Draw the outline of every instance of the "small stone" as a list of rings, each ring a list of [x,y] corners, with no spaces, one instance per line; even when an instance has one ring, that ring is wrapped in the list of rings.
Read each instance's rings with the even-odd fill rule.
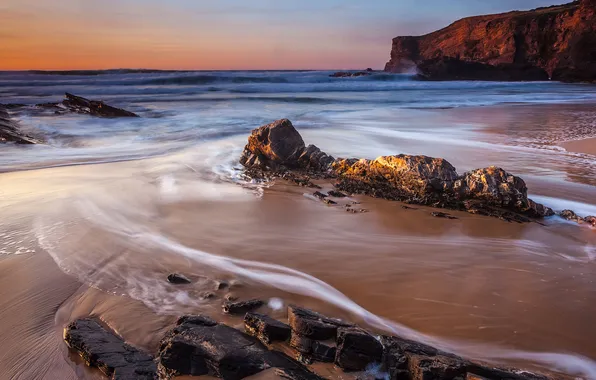
[[[363,329],[356,327],[340,327],[337,332],[337,354],[335,358],[335,364],[341,368],[348,371],[360,371],[365,370],[368,365],[375,363],[380,363],[383,355],[383,347],[377,339]]]
[[[402,209],[411,210],[417,210],[417,208],[408,206],[406,205],[402,205],[402,207],[401,205]]]
[[[431,212],[431,216],[439,218],[454,219],[458,219],[458,218],[449,214],[442,212]]]
[[[238,300],[238,297],[232,294],[226,294],[224,298],[226,302],[227,301],[234,301]]]
[[[221,280],[216,282],[216,290],[223,290],[229,287],[230,286],[228,282],[224,280]]]
[[[596,216],[588,216],[584,218],[584,221],[594,227],[596,227]]]
[[[169,283],[176,284],[190,284],[191,280],[181,274],[173,273],[169,275],[168,275],[167,279]]]
[[[210,292],[203,292],[200,294],[200,298],[204,300],[211,299],[215,298],[217,296],[214,293]]]
[[[345,198],[347,195],[340,191],[334,190],[332,190],[328,192],[328,195],[333,197],[340,198]]]
[[[337,202],[334,201],[327,198],[326,197],[323,201],[325,204],[330,205],[337,205]]]
[[[256,299],[245,301],[225,301],[222,306],[223,311],[228,314],[243,314],[249,311],[251,311],[260,307],[265,303],[262,300]]]
[[[313,196],[317,197],[318,199],[323,200],[328,197],[327,196],[327,195],[318,191],[317,191],[313,193]]]
[[[285,341],[290,338],[291,330],[289,326],[268,316],[261,314],[251,312],[247,312],[244,318],[245,331],[261,340],[265,344],[269,344],[276,341]]]

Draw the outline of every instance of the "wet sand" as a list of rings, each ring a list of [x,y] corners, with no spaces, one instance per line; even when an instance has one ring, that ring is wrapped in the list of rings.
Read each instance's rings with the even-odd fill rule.
[[[585,139],[573,141],[568,141],[561,144],[561,147],[571,152],[587,154],[592,155],[596,155],[596,138],[588,138],[590,139]]]
[[[379,332],[390,332],[423,339],[478,359],[542,369],[547,365],[498,353],[497,348],[542,352],[569,352],[596,359],[592,314],[596,313],[594,230],[554,219],[546,225],[508,223],[500,220],[453,211],[457,221],[430,217],[431,208],[402,209],[402,204],[359,196],[352,199],[369,213],[349,214],[341,206],[331,207],[304,195],[314,190],[281,183],[265,189],[260,197],[251,190],[233,184],[225,197],[204,199],[183,198],[166,200],[146,179],[125,175],[142,163],[101,165],[116,178],[108,181],[89,173],[84,186],[63,186],[69,176],[80,178],[86,170],[83,166],[3,175],[15,188],[5,188],[14,198],[29,203],[27,188],[36,188],[40,182],[55,184],[42,190],[41,200],[23,208],[9,218],[15,231],[20,224],[33,232],[33,252],[0,258],[0,309],[3,313],[0,334],[11,349],[0,356],[0,372],[22,379],[45,378],[99,378],[97,372],[87,370],[67,350],[61,339],[62,327],[75,318],[91,315],[100,318],[130,343],[155,353],[160,338],[180,314],[203,313],[240,328],[242,319],[222,315],[220,304],[227,291],[215,291],[215,280],[239,281],[241,285],[230,291],[242,298],[257,297],[301,305],[366,325]],[[178,287],[164,281],[170,272],[180,272],[192,278],[193,285]],[[317,372],[335,379],[340,375],[330,366],[316,365]],[[384,329],[370,322],[372,314],[396,323]],[[267,307],[263,311],[283,320],[286,310]],[[324,286],[281,267],[305,273],[329,284]],[[215,299],[202,300],[203,292],[215,292]],[[358,314],[359,306],[371,314]]]

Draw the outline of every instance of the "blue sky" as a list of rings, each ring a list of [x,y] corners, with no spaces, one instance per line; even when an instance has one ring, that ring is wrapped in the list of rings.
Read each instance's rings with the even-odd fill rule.
[[[388,59],[392,37],[399,35],[415,35],[430,32],[466,16],[553,5],[552,1],[536,0],[513,1],[457,0],[364,0],[254,0],[250,1],[232,0],[63,0],[58,2],[46,0],[2,0],[0,7],[0,40],[5,50],[0,59],[0,69],[31,68],[55,69],[132,67],[198,69],[224,69],[363,68],[368,67],[381,68]]]

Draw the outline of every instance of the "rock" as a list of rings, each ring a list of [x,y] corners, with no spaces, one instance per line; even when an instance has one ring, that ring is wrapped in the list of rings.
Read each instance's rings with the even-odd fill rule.
[[[168,275],[167,279],[169,283],[176,284],[190,284],[191,280],[181,274],[173,273],[169,275]]]
[[[313,146],[306,148],[300,135],[286,118],[254,130],[250,136],[240,161],[246,168],[246,173],[254,178],[274,179],[282,178],[302,186],[321,188],[310,179],[334,179],[337,190],[353,194],[364,194],[375,197],[441,208],[467,210],[471,213],[493,216],[508,221],[527,222],[555,214],[551,209],[535,202],[527,197],[527,187],[522,179],[494,166],[474,170],[459,176],[454,167],[444,159],[425,156],[399,155],[379,157],[375,160],[361,159],[334,159]],[[335,204],[324,194],[316,191],[315,195],[329,204]],[[308,160],[304,158],[306,152],[311,152]],[[340,191],[329,194],[343,195]],[[351,212],[357,212],[352,209],[345,209]]]
[[[338,78],[355,77],[366,76],[371,75],[371,73],[368,69],[367,71],[349,72],[336,72],[330,75],[330,77]]]
[[[61,104],[71,111],[74,112],[88,114],[101,117],[139,117],[136,114],[122,109],[110,106],[101,101],[91,100],[68,93],[66,93],[64,99]]]
[[[299,335],[305,337],[315,340],[321,340],[336,339],[337,331],[338,327],[346,327],[351,325],[339,320],[327,317],[311,310],[292,305],[288,306],[288,318],[289,324],[292,330]]]
[[[307,362],[317,361],[333,363],[336,355],[336,349],[335,345],[325,343],[304,336],[292,331],[290,341],[290,346],[296,350],[301,354],[302,361]]]
[[[596,7],[591,0],[582,0],[559,6],[547,7],[529,11],[516,11],[507,13],[464,18],[438,31],[419,37],[406,36],[393,38],[391,58],[384,69],[388,72],[410,72],[417,68],[431,79],[529,80],[539,80],[551,78],[552,80],[593,82],[596,78],[596,61],[592,53],[596,50]]]
[[[317,147],[313,145],[309,145],[302,153],[298,159],[298,163],[300,167],[307,169],[311,169],[317,171],[324,171],[328,169],[335,159],[323,152]]]
[[[184,317],[180,324],[166,334],[160,343],[158,361],[158,370],[160,378],[169,379],[177,376],[188,375],[194,376],[209,375],[228,380],[241,379],[255,374],[270,368],[277,368],[276,372],[290,379],[318,380],[322,379],[309,371],[297,362],[279,352],[269,350],[255,338],[223,324],[212,324],[209,318],[200,317]]]
[[[356,327],[339,327],[337,334],[337,353],[335,359],[335,364],[347,371],[360,371],[365,370],[368,365],[375,363],[380,363],[383,355],[383,347],[378,340],[366,331]]]
[[[266,315],[249,312],[244,316],[244,323],[246,332],[256,337],[265,344],[269,344],[276,341],[285,341],[290,338],[291,330],[289,326]]]
[[[43,142],[40,140],[22,133],[19,125],[10,115],[8,112],[8,108],[0,104],[0,143],[8,142],[12,142],[18,144],[36,144]]]
[[[326,204],[329,205],[337,205],[337,202],[336,202],[330,199],[326,198],[322,201]]]
[[[260,307],[265,303],[261,300],[257,299],[251,299],[253,300],[241,301],[224,301],[222,308],[225,313],[232,314],[242,314],[251,311]]]
[[[411,355],[408,359],[408,365],[411,376],[411,380],[435,380],[459,379],[464,380],[467,373],[467,362],[454,357],[450,357],[439,355],[431,357],[416,355]]]
[[[200,293],[200,298],[204,300],[211,299],[217,298],[216,297],[216,295],[214,293],[210,292],[204,292]]]
[[[317,191],[313,193],[313,197],[314,196],[319,199],[322,200],[323,200],[328,197],[327,196],[327,195],[318,191]]]
[[[408,200],[420,203],[433,203],[439,200],[444,190],[450,188],[457,177],[455,169],[450,163],[443,159],[424,156],[396,155],[380,157],[374,160],[357,159],[344,159],[335,161],[332,166],[333,171],[341,179],[335,186],[341,190],[351,193],[363,193],[376,197],[394,200]]]
[[[344,198],[348,196],[340,191],[332,190],[328,192],[328,194],[329,196],[339,198]]]
[[[296,130],[288,119],[282,119],[253,130],[248,139],[248,143],[245,147],[240,160],[241,164],[247,167],[251,167],[266,168],[264,167],[276,168],[280,166],[297,167],[299,158],[305,150],[305,144],[300,135]]]
[[[596,227],[596,216],[588,216],[584,218],[584,221],[589,224],[593,227]]]
[[[216,282],[216,290],[223,290],[230,287],[230,285],[227,281],[221,280]]]
[[[554,213],[551,209],[538,204],[528,199],[527,194],[528,190],[524,181],[520,178],[513,175],[498,167],[492,166],[491,167],[469,171],[456,181],[453,186],[453,191],[459,200],[464,200],[473,199],[478,201],[482,201],[483,206],[495,207],[515,211],[523,214],[526,213],[534,217],[541,217],[553,215]]]
[[[439,218],[454,219],[458,219],[458,218],[451,215],[447,213],[441,212],[431,212],[431,216]]]
[[[476,80],[499,81],[549,81],[549,74],[543,69],[536,67],[527,65],[507,64],[493,65],[477,62],[471,62],[449,57],[442,57],[422,61],[418,63],[418,72],[421,79],[432,80]]]
[[[410,210],[417,210],[417,208],[405,205],[400,206],[403,208],[401,209]]]
[[[97,368],[107,376],[113,379],[122,380],[142,380],[157,379],[156,366],[151,356],[127,344],[123,340],[104,328],[93,319],[78,319],[67,326],[64,330],[64,339],[67,345],[81,356],[88,366]]]
[[[559,216],[567,220],[578,222],[580,222],[582,218],[580,217],[571,210],[564,210],[559,213]]]

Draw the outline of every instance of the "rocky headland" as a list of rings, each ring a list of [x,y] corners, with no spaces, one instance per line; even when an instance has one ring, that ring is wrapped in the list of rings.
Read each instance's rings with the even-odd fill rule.
[[[528,11],[516,11],[505,13],[464,18],[442,29],[423,36],[401,36],[393,39],[390,61],[386,64],[385,71],[395,73],[408,72],[417,69],[421,77],[430,80],[487,80],[510,81],[552,80],[570,82],[596,82],[596,2],[592,0],[582,0],[563,5],[541,8]]]

